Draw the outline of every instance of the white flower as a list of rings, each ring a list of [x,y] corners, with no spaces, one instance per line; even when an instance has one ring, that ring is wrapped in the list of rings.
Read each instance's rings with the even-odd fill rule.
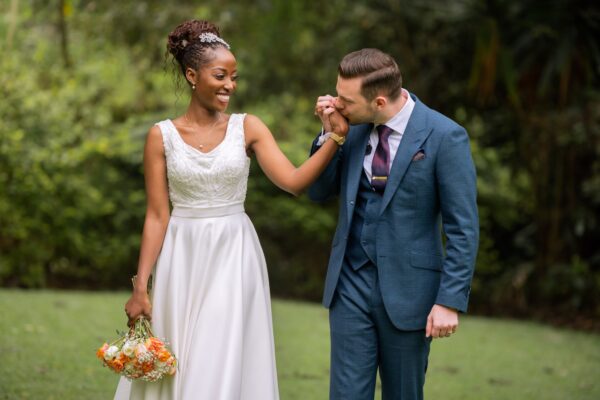
[[[109,360],[113,358],[118,354],[119,350],[115,345],[111,346],[105,351],[104,358],[105,360]]]
[[[145,345],[140,343],[135,348],[135,354],[139,361],[144,362],[149,361],[153,359],[153,355],[148,350]]]
[[[122,351],[126,356],[130,357],[134,354],[135,350],[135,343],[128,341],[123,345],[122,350]]]

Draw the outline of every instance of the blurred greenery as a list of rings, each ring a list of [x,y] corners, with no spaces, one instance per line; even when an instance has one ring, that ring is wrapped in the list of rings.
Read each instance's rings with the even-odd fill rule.
[[[591,400],[600,397],[600,386],[596,373],[600,357],[600,336],[516,321],[466,316],[463,320],[458,333],[450,339],[435,340],[432,345],[425,388],[426,397],[453,400],[539,400]],[[127,292],[30,291],[1,289],[0,294],[0,308],[3,312],[0,329],[3,333],[0,349],[4,362],[0,364],[0,399],[65,399],[110,399],[116,388],[118,376],[102,366],[95,356],[95,351],[103,342],[117,338],[116,329],[123,330],[126,318],[120,309],[128,296]],[[327,400],[329,387],[329,332],[327,311],[322,306],[295,301],[273,300],[273,315],[278,377],[281,398],[285,400]],[[381,399],[379,390],[376,399]]]
[[[298,164],[306,158],[312,139],[321,126],[311,113],[317,95],[335,92],[336,67],[343,54],[364,47],[379,47],[398,59],[406,87],[430,106],[459,121],[469,132],[478,173],[481,243],[472,293],[471,310],[483,313],[541,317],[553,322],[576,323],[583,328],[599,328],[600,312],[600,141],[600,9],[594,0],[515,1],[501,0],[423,0],[419,2],[379,0],[332,0],[320,3],[281,0],[161,1],[8,0],[0,4],[0,89],[0,285],[16,287],[124,288],[135,269],[145,206],[141,160],[144,135],[153,122],[180,114],[187,104],[187,91],[165,55],[166,35],[179,23],[188,18],[205,18],[217,22],[237,57],[241,80],[230,111],[255,113],[266,122],[289,158]],[[270,266],[271,288],[275,295],[316,300],[320,297],[331,237],[336,221],[336,204],[314,205],[305,197],[293,198],[272,185],[253,163],[246,207],[256,226]]]

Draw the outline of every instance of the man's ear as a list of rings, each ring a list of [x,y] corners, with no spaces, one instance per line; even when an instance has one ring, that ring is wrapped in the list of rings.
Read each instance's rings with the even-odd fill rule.
[[[198,83],[198,72],[193,69],[189,67],[187,69],[186,67],[185,75],[186,79],[190,85],[197,85]]]
[[[378,96],[373,100],[377,110],[380,110],[386,107],[388,101],[387,97],[383,96]]]

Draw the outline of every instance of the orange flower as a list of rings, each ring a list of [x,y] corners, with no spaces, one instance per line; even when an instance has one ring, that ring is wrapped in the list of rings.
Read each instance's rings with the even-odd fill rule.
[[[152,362],[144,362],[146,363],[142,363],[142,370],[144,373],[148,373],[152,371],[154,368],[154,363]]]
[[[170,352],[167,350],[163,348],[158,354],[157,356],[160,361],[162,362],[166,362],[171,356]]]
[[[105,343],[98,349],[96,354],[99,359],[103,360],[104,358],[104,354],[106,350],[110,346],[106,343]]]
[[[156,352],[160,350],[164,345],[162,341],[156,337],[152,337],[148,339],[147,339],[145,343],[146,348],[152,352]]]
[[[122,371],[124,366],[123,363],[123,362],[118,359],[114,359],[111,363],[111,367],[117,372],[121,372]]]

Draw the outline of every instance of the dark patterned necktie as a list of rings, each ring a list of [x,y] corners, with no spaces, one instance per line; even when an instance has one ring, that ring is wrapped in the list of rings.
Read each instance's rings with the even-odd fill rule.
[[[389,127],[385,125],[378,125],[376,128],[379,135],[379,142],[375,151],[372,163],[372,176],[371,185],[375,191],[381,194],[384,192],[390,169],[390,153],[388,139],[393,130]]]

